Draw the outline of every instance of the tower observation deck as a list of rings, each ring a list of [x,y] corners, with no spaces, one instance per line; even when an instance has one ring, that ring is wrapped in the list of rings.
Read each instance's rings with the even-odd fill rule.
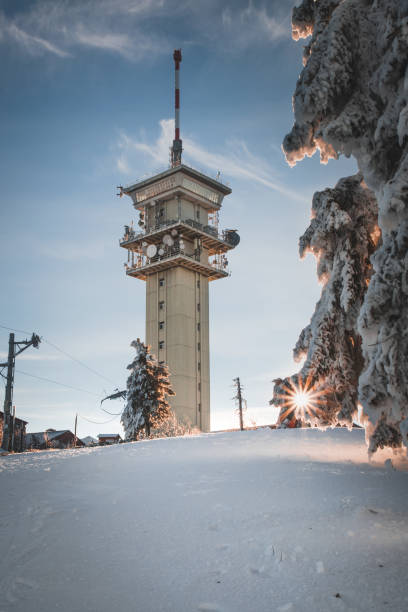
[[[166,171],[127,187],[121,187],[121,193],[130,196],[139,215],[140,231],[136,232],[132,226],[125,226],[125,234],[120,240],[120,246],[128,251],[126,275],[146,281],[146,342],[160,362],[166,363],[170,369],[171,382],[176,394],[170,401],[177,418],[204,431],[210,431],[209,322],[208,282],[229,276],[226,253],[239,244],[239,237],[235,230],[219,230],[218,221],[223,198],[232,192],[229,187],[181,163],[181,144],[178,121],[172,153],[172,166]],[[176,75],[176,91],[178,83],[177,66],[181,60],[181,52],[177,50]],[[176,118],[179,97],[176,92]]]

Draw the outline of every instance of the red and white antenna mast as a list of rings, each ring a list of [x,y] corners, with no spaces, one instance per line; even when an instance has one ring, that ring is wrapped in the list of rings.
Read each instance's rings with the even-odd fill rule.
[[[182,148],[182,141],[180,138],[180,95],[179,82],[180,64],[182,60],[181,49],[175,49],[173,56],[175,64],[175,135],[171,152],[171,162],[172,168],[181,164]]]

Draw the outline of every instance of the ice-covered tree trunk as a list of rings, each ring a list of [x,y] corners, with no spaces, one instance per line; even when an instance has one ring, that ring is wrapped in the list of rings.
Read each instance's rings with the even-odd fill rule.
[[[154,356],[150,354],[148,347],[138,339],[130,344],[136,349],[136,356],[132,363],[127,366],[131,373],[127,381],[127,402],[121,417],[126,439],[131,440],[136,440],[140,432],[144,427],[146,436],[150,437],[151,429],[159,426],[172,415],[167,397],[175,394],[170,385],[168,368],[164,365],[158,363]]]
[[[301,257],[310,252],[316,256],[318,277],[323,286],[322,293],[310,323],[301,333],[294,351],[295,361],[305,358],[302,369],[293,376],[275,381],[274,397],[271,403],[281,406],[280,421],[287,421],[296,416],[298,420],[325,425],[334,425],[339,422],[350,426],[357,412],[358,378],[362,368],[361,338],[357,329],[357,320],[371,274],[370,256],[374,251],[379,235],[377,224],[377,203],[371,191],[367,189],[360,174],[339,181],[335,188],[315,193],[313,198],[312,219],[309,227],[300,239],[299,248]],[[302,393],[302,388],[308,395],[308,403],[296,406],[296,395]]]
[[[299,78],[294,95],[295,124],[284,140],[283,146],[288,162],[293,165],[306,155],[311,156],[318,148],[323,162],[342,154],[355,157],[366,184],[375,193],[378,203],[378,222],[382,235],[382,241],[372,259],[373,273],[359,316],[359,330],[361,334],[364,365],[359,382],[359,399],[368,418],[367,429],[371,452],[378,447],[408,445],[408,135],[408,0],[304,0],[293,12],[292,24],[294,39],[312,37],[304,52],[304,68]]]

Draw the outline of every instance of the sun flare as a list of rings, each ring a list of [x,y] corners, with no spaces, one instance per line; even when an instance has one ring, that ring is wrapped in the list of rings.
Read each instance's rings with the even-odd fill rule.
[[[328,390],[314,390],[309,376],[303,384],[301,376],[298,376],[297,385],[293,380],[288,380],[285,384],[285,391],[277,396],[279,399],[284,400],[281,404],[281,409],[286,408],[279,418],[280,423],[292,412],[299,420],[306,421],[308,417],[314,418],[324,413],[318,406],[324,402],[323,396],[327,394]]]
[[[297,408],[305,408],[308,406],[310,399],[310,393],[298,391],[295,395],[293,399],[294,402]]]

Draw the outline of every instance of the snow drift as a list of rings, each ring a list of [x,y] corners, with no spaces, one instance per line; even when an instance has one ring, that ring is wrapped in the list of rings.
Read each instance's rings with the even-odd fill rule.
[[[292,131],[284,138],[283,147],[288,163],[292,165],[319,150],[322,163],[343,154],[355,157],[366,185],[374,192],[378,205],[378,224],[382,238],[371,260],[373,272],[358,315],[358,330],[361,335],[364,364],[358,383],[358,397],[367,419],[366,427],[371,451],[384,446],[398,447],[408,442],[408,153],[408,0],[305,0],[292,12],[293,39],[311,37],[303,52],[304,68],[297,83],[293,101],[295,121]],[[345,416],[350,415],[357,399],[352,393],[345,393],[340,412]],[[329,283],[326,290],[326,313],[330,311],[333,300],[340,299],[335,283]],[[320,301],[313,319],[322,318],[325,305]],[[336,355],[347,357],[343,337]],[[358,233],[362,219],[357,216],[353,221]],[[357,284],[361,286],[365,272],[362,268]],[[313,327],[301,335],[300,346]],[[355,190],[361,190],[361,185],[355,182]],[[319,355],[315,351],[313,358],[319,362]],[[313,355],[308,351],[309,364]],[[360,293],[355,303],[359,307]],[[348,384],[355,386],[351,377]],[[329,207],[323,215],[331,213]]]
[[[46,610],[100,612],[280,612],[401,611],[407,609],[406,572],[408,561],[408,473],[368,461],[363,430],[264,430],[161,439],[86,449],[30,453],[0,457],[1,482],[5,494],[0,497],[0,570],[1,610],[5,612],[36,612]]]

